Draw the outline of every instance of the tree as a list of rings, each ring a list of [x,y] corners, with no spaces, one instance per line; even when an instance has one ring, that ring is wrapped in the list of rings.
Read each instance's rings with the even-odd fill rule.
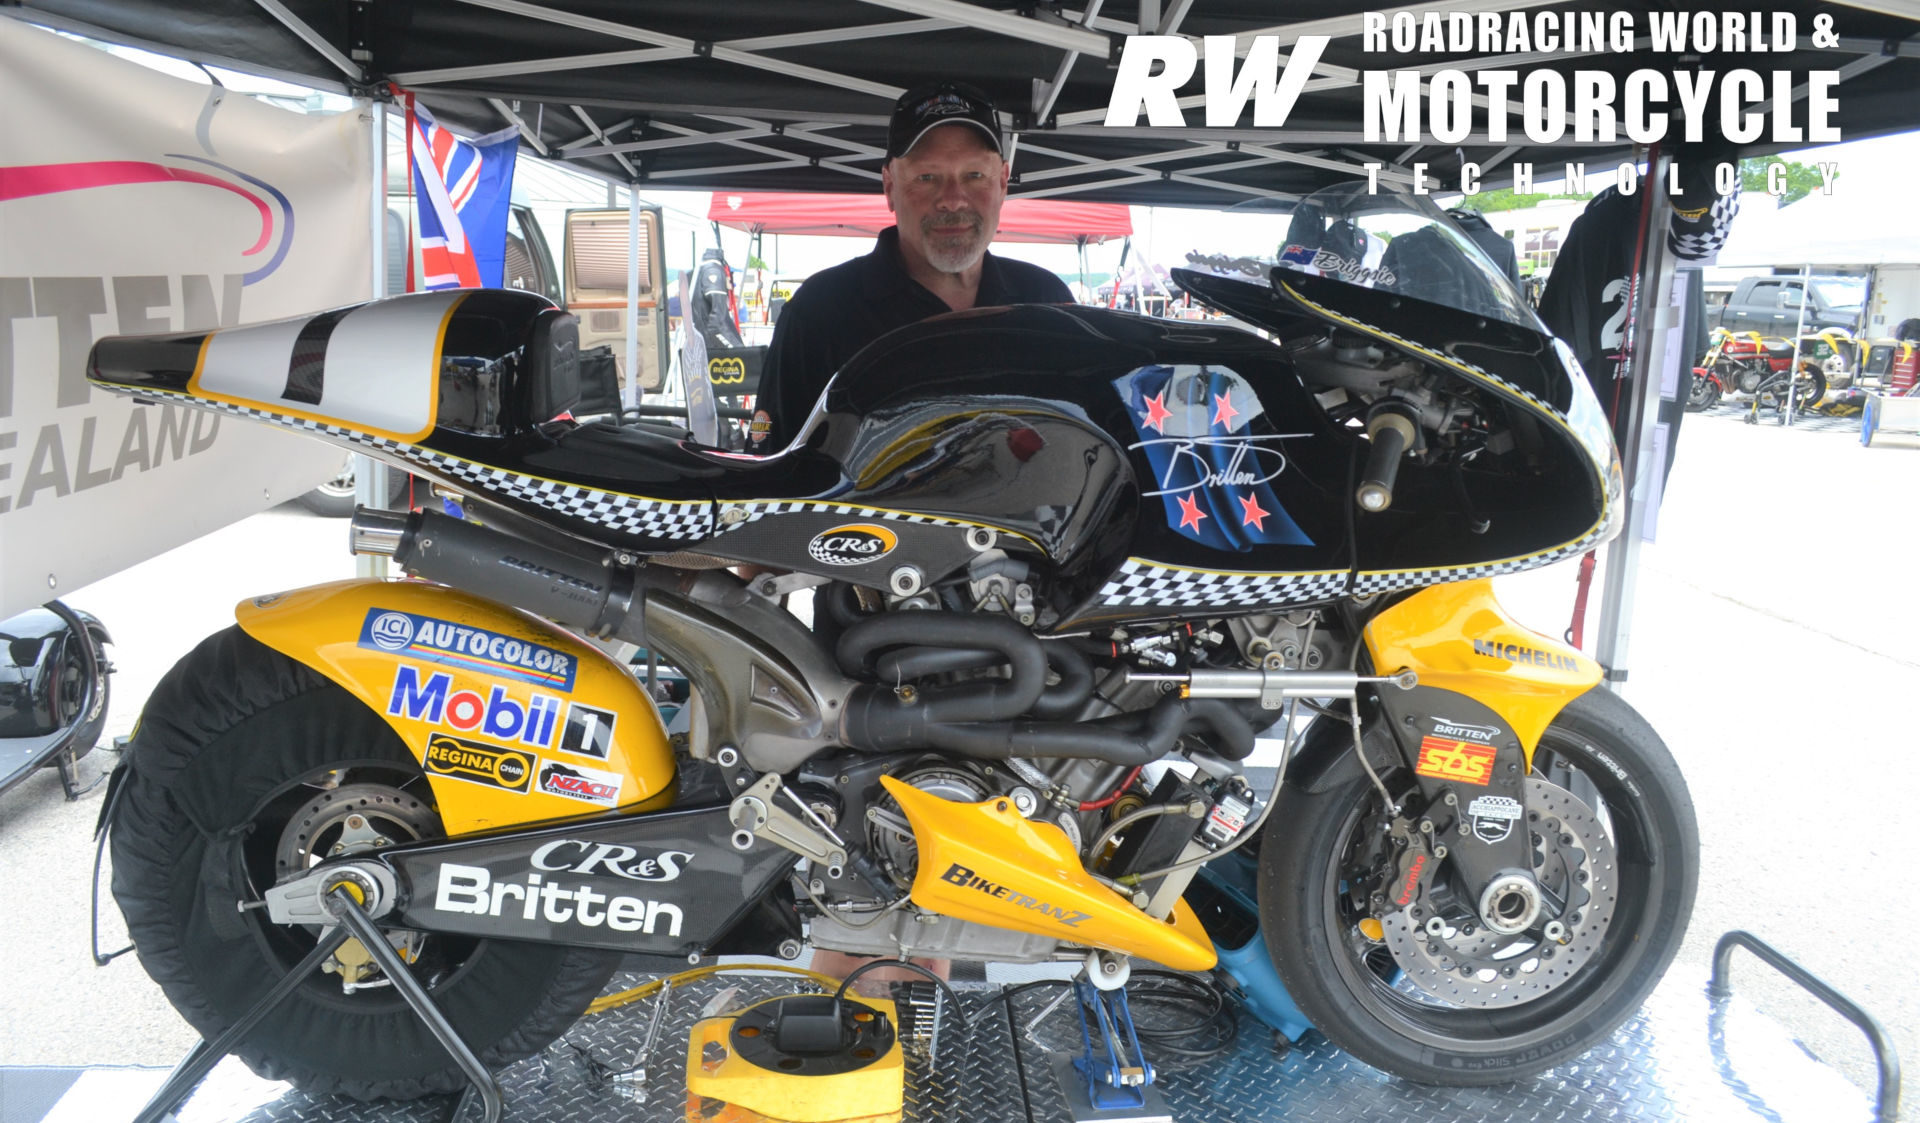
[[[1517,194],[1511,187],[1481,192],[1465,197],[1460,205],[1465,208],[1477,211],[1483,215],[1504,211],[1528,208],[1546,201],[1563,199],[1580,200],[1591,198],[1591,193],[1575,194],[1537,193]]]
[[[1824,186],[1825,181],[1819,169],[1811,165],[1774,158],[1760,157],[1740,160],[1741,188],[1743,192],[1768,192],[1768,170],[1771,165],[1778,164],[1784,167],[1785,193],[1780,200],[1779,206],[1786,206],[1803,198]]]

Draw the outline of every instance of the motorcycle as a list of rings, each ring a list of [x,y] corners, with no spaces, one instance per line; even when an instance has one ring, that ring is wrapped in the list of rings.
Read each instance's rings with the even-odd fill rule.
[[[1752,396],[1755,415],[1761,407],[1785,408],[1790,394],[1794,409],[1808,409],[1826,395],[1829,377],[1821,362],[1809,357],[1811,341],[1833,350],[1828,364],[1840,357],[1838,347],[1849,344],[1851,340],[1828,333],[1804,338],[1798,348],[1790,341],[1764,339],[1756,333],[1737,333],[1718,328],[1711,338],[1709,350],[1693,372],[1686,409],[1696,412],[1714,406],[1725,392]],[[1801,354],[1796,371],[1796,353]]]
[[[1696,893],[1698,834],[1685,782],[1665,745],[1581,653],[1518,625],[1494,599],[1490,577],[1580,555],[1617,532],[1624,498],[1608,425],[1575,361],[1490,263],[1429,202],[1356,187],[1301,201],[1274,260],[1196,254],[1175,278],[1195,299],[1274,335],[1072,305],[974,309],[892,332],[842,367],[790,448],[766,458],[716,451],[643,426],[576,424],[573,322],[536,294],[487,290],[409,295],[274,324],[100,341],[89,374],[103,390],[252,418],[364,450],[463,496],[465,514],[358,512],[352,542],[422,581],[351,580],[249,599],[155,688],[115,783],[112,888],[144,964],[185,1019],[211,1039],[340,929],[351,898],[489,1068],[532,1054],[567,1029],[608,980],[620,953],[801,955],[805,945],[862,955],[1085,964],[1096,986],[1119,986],[1132,958],[1207,972],[1220,954],[1185,895],[1202,866],[1235,853],[1255,855],[1260,932],[1273,965],[1314,1027],[1364,1061],[1413,1081],[1503,1083],[1579,1056],[1637,1010],[1676,952]],[[318,1092],[400,1098],[459,1087],[464,1078],[358,940],[346,940],[237,1051],[258,1073]],[[670,740],[640,683],[591,639],[638,643],[689,681],[690,730]],[[1244,763],[1265,728],[1283,745],[1272,790],[1254,791]],[[814,592],[811,627],[778,603],[802,588]]]

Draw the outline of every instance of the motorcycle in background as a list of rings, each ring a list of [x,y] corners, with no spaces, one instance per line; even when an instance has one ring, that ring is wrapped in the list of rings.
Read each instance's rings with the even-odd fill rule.
[[[1809,340],[1821,341],[1833,333],[1804,337],[1798,348],[1790,341],[1767,339],[1751,332],[1741,333],[1716,330],[1707,353],[1693,371],[1686,408],[1693,413],[1712,407],[1726,394],[1737,393],[1752,398],[1752,420],[1762,408],[1803,410],[1817,403],[1828,391],[1828,379],[1821,363],[1810,357]],[[1850,337],[1839,337],[1834,343],[1851,344]],[[1841,353],[1831,342],[1827,346],[1835,357]],[[1800,355],[1796,370],[1796,352]]]
[[[6,645],[0,657],[0,794],[9,790],[45,766],[57,766],[69,801],[83,795],[73,765],[97,745],[108,710],[110,664],[103,647],[112,640],[98,618],[55,601],[0,622],[0,641]]]

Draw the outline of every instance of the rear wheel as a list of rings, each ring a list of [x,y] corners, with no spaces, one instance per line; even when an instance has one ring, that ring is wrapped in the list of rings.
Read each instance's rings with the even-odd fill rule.
[[[1694,897],[1698,865],[1697,829],[1684,781],[1657,734],[1617,696],[1597,688],[1568,706],[1541,738],[1527,792],[1539,883],[1568,895],[1569,907],[1516,936],[1498,938],[1454,919],[1442,920],[1448,865],[1412,905],[1423,912],[1379,913],[1372,890],[1381,883],[1384,809],[1375,786],[1362,774],[1314,795],[1289,787],[1271,820],[1290,829],[1263,839],[1260,872],[1262,930],[1285,987],[1318,1030],[1364,1062],[1413,1081],[1460,1085],[1506,1082],[1574,1058],[1613,1032],[1651,992],[1680,944]]]
[[[113,889],[143,964],[188,1023],[209,1040],[235,1021],[315,945],[314,931],[273,924],[262,909],[239,910],[269,887],[327,857],[437,836],[443,832],[426,783],[410,753],[381,718],[333,683],[235,629],[216,634],[175,667],[153,692],[129,754],[129,785],[113,828]],[[350,940],[322,973],[312,976],[236,1050],[260,1076],[289,1081],[311,1092],[400,1099],[459,1089],[466,1079],[434,1037],[372,966],[363,948]],[[619,958],[608,952],[424,933],[390,933],[417,978],[488,1067],[496,1068],[537,1051],[566,1029],[603,987]]]

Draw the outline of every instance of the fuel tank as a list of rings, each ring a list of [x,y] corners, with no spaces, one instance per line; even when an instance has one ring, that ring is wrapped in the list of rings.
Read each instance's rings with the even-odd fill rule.
[[[236,609],[237,622],[251,637],[317,670],[387,719],[423,766],[449,835],[612,811],[654,809],[670,801],[675,767],[660,718],[634,678],[603,652],[543,622],[441,585],[363,580],[342,581],[244,601]]]

